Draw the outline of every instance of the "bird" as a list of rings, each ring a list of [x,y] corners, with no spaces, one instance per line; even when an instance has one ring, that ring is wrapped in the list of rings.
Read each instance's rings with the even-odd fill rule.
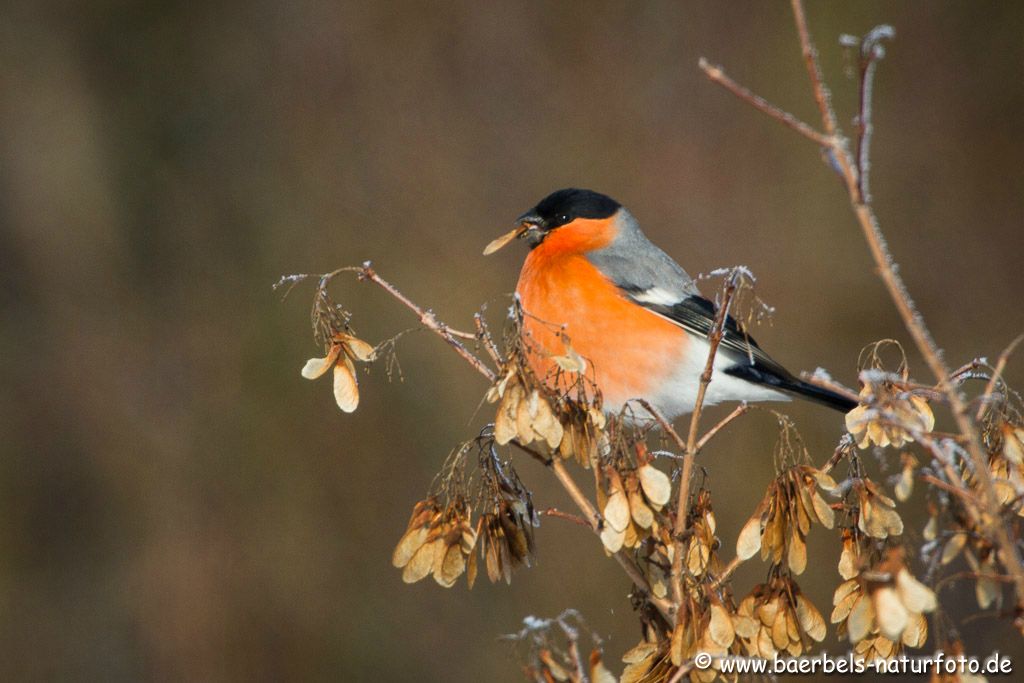
[[[531,370],[550,385],[557,361],[570,351],[587,363],[606,413],[620,413],[632,399],[645,399],[670,420],[693,411],[710,347],[709,336],[716,318],[716,304],[702,296],[694,280],[672,258],[647,238],[634,216],[619,202],[594,190],[566,188],[551,193],[516,219],[514,229],[490,243],[483,254],[492,254],[518,238],[530,245],[515,290],[522,312],[522,347]],[[785,401],[797,396],[847,413],[858,403],[838,393],[800,380],[765,353],[732,316],[727,316],[703,403]]]

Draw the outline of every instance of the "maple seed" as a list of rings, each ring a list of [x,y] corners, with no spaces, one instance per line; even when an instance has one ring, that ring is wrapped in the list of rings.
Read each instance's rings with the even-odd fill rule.
[[[328,354],[323,358],[313,358],[308,360],[300,372],[305,379],[314,380],[325,374],[328,369],[333,367],[333,387],[336,403],[342,411],[350,413],[357,408],[359,400],[358,385],[353,359],[371,363],[376,357],[375,349],[369,344],[353,336],[342,333],[337,333],[332,336]]]

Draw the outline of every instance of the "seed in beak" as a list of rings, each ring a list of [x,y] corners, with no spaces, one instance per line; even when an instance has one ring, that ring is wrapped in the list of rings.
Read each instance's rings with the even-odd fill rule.
[[[483,255],[489,255],[494,253],[505,246],[514,239],[521,236],[530,226],[524,223],[507,233],[489,243],[483,251]]]

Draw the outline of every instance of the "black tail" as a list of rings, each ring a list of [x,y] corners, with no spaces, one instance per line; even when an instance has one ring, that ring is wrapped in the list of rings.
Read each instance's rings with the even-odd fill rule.
[[[846,413],[850,411],[857,406],[858,402],[838,393],[797,379],[797,380],[780,385],[781,388],[789,393],[799,396]]]
[[[783,376],[774,372],[767,371],[756,364],[752,366],[743,364],[734,366],[724,371],[728,374],[758,384],[766,385],[796,396],[807,399],[845,413],[850,411],[858,405],[856,401],[836,392],[800,380],[787,373]]]

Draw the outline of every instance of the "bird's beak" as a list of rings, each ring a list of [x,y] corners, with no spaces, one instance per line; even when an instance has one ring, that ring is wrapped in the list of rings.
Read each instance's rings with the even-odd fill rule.
[[[505,246],[514,239],[519,238],[526,234],[531,228],[537,228],[534,224],[525,221],[520,223],[517,227],[489,243],[483,251],[483,255],[489,255],[494,253]]]

